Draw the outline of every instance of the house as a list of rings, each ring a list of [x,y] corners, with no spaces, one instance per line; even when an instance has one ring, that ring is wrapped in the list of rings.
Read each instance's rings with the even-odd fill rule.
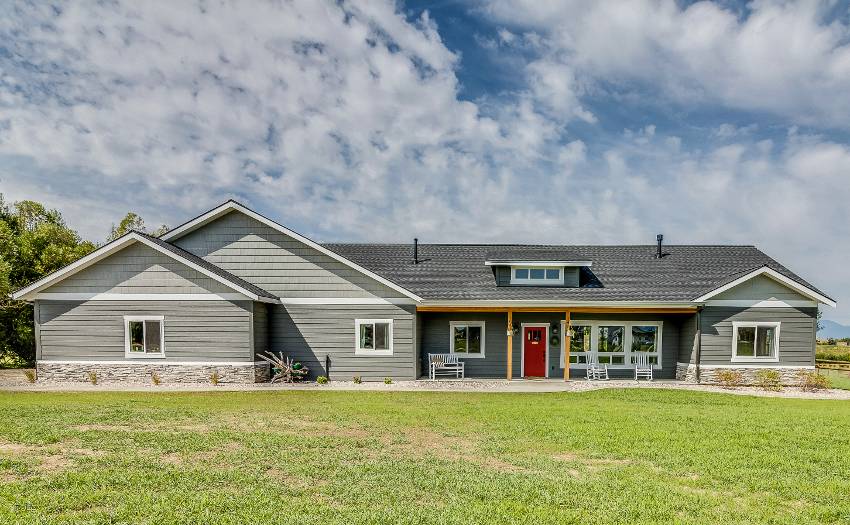
[[[814,367],[817,307],[820,303],[835,306],[834,300],[753,246],[676,246],[658,245],[602,246],[414,244],[319,244],[236,202],[229,201],[156,238],[133,231],[12,295],[34,303],[39,380],[86,381],[93,371],[101,381],[148,381],[155,372],[163,382],[206,382],[214,371],[222,382],[266,381],[270,368],[254,356],[263,350],[280,351],[309,366],[312,375],[326,375],[333,379],[416,379],[426,374],[428,353],[452,353],[462,357],[468,377],[516,379],[582,377],[589,360],[607,364],[612,375],[630,376],[636,355],[646,355],[655,368],[655,377],[710,382],[719,370],[738,369],[750,380],[759,369],[777,369],[788,382],[799,371]]]

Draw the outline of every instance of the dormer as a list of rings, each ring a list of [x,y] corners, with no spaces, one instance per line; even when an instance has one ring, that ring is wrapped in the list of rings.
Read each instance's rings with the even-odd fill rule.
[[[556,250],[546,250],[528,249],[523,250],[492,252],[487,256],[484,265],[492,267],[497,286],[563,287],[578,287],[580,283],[580,273],[582,267],[590,267],[593,262],[574,254]]]

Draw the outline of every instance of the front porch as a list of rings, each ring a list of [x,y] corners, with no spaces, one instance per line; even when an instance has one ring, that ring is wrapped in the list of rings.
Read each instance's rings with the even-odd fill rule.
[[[548,380],[564,381],[574,378],[585,379],[588,363],[596,362],[607,366],[611,380],[634,378],[634,364],[640,354],[647,356],[653,367],[654,379],[675,379],[677,362],[684,356],[685,361],[689,360],[696,335],[696,311],[694,307],[661,308],[479,307],[443,307],[423,306],[417,308],[416,344],[418,351],[418,376],[425,379],[429,375],[428,354],[453,354],[463,363],[467,379]]]

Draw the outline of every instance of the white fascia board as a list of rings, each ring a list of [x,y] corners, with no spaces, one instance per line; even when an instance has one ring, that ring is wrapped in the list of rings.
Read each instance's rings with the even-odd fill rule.
[[[160,238],[167,241],[178,238],[185,234],[195,230],[208,222],[224,215],[234,210],[241,212],[270,227],[311,247],[322,253],[391,288],[418,302],[422,301],[421,297],[383,277],[324,247],[310,239],[233,201],[229,201],[165,234]]]
[[[694,302],[703,303],[723,292],[735,287],[755,277],[762,275],[769,277],[807,297],[832,307],[837,307],[837,302],[793,280],[770,268],[765,266],[747,274],[733,281],[711,291],[695,299]]]
[[[197,271],[253,300],[265,301],[267,298],[259,296],[243,288],[191,261],[183,258],[134,232],[130,232],[117,240],[102,247],[73,263],[43,278],[27,287],[11,295],[14,300],[27,299],[29,295],[72,275],[88,267],[102,259],[126,247],[135,242],[139,242]]]
[[[420,306],[467,307],[548,307],[565,309],[583,307],[616,308],[695,308],[699,305],[689,301],[679,302],[625,301],[560,301],[542,300],[538,301],[530,300],[517,301],[511,300],[491,300],[469,301],[437,300],[422,302]]]
[[[485,261],[485,266],[513,266],[546,267],[588,267],[592,266],[592,261],[524,261],[520,260],[514,261],[505,261],[494,260],[490,261]]]

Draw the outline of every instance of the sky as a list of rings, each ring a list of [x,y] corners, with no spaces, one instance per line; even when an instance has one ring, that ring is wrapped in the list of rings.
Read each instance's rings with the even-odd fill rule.
[[[0,5],[0,190],[8,201],[34,199],[61,210],[70,225],[88,239],[102,240],[128,210],[141,214],[149,225],[178,224],[231,197],[318,241],[443,242],[608,243],[652,244],[658,232],[671,244],[754,244],[838,300],[838,309],[825,308],[824,317],[850,324],[850,210],[850,6],[845,2],[695,2],[652,1],[544,2],[533,0],[408,1],[138,2],[118,1],[93,3],[5,2]]]

